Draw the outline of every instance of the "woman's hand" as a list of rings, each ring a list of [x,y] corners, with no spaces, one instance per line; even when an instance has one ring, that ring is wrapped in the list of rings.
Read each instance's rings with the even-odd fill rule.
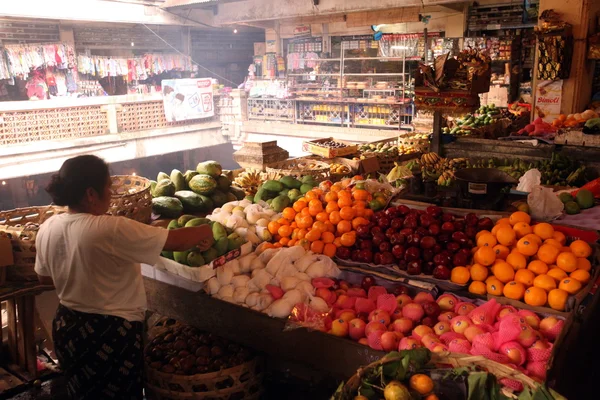
[[[195,227],[190,227],[170,230],[167,240],[164,246],[164,250],[171,251],[186,251],[191,249],[196,246],[202,251],[209,249],[213,245],[214,241],[211,225],[202,225]]]
[[[209,249],[210,248],[211,248],[214,243],[214,239],[212,229],[209,225],[203,225],[198,228],[204,228],[204,237],[196,246],[200,251],[204,251]]]

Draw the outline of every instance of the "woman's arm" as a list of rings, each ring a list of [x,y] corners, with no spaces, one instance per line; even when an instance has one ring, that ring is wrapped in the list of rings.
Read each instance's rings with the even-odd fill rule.
[[[208,225],[202,225],[197,227],[190,227],[170,230],[164,246],[164,250],[171,251],[186,251],[196,246],[202,251],[209,249],[214,243],[212,228]]]

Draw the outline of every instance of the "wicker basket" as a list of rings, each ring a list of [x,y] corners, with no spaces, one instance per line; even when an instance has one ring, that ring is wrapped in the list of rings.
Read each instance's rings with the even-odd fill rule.
[[[223,400],[236,399],[259,399],[262,394],[263,367],[261,359],[257,357],[252,360],[243,364],[227,369],[211,373],[186,376],[160,372],[154,369],[146,368],[146,394],[149,399],[160,400],[203,399]]]
[[[152,197],[150,191],[150,181],[143,177],[127,175],[112,176],[111,198],[110,207],[108,213],[114,216],[122,216],[144,223],[150,223],[152,210]]]
[[[316,182],[320,182],[329,179],[330,175],[330,166],[326,163],[308,158],[297,158],[271,164],[266,169],[267,172],[272,172],[281,174],[283,176],[291,176],[297,178],[310,175],[313,176]]]
[[[428,152],[430,144],[429,139],[423,139],[417,138],[412,135],[407,135],[398,137],[398,145],[413,146],[418,152]]]
[[[0,212],[0,231],[3,231],[10,235],[13,251],[14,261],[14,265],[7,267],[7,280],[16,281],[37,281],[37,276],[34,270],[36,254],[35,244],[37,233],[41,224],[51,216],[66,212],[66,208],[51,206],[45,206],[43,207],[30,207]]]
[[[449,367],[453,368],[462,367],[475,367],[479,369],[495,375],[498,380],[505,379],[509,379],[520,382],[524,388],[534,389],[538,383],[523,373],[509,366],[488,359],[482,356],[478,356],[447,352],[431,353],[431,359],[428,363],[441,367]],[[388,357],[382,358],[358,370],[345,384],[342,391],[340,400],[349,400],[353,399],[361,383],[363,377],[376,368],[382,365],[403,360],[401,355],[396,357]],[[518,397],[509,391],[503,391],[507,397],[516,398]]]

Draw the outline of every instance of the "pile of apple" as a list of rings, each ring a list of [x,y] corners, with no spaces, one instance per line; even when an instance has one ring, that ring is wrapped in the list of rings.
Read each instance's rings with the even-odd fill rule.
[[[373,277],[365,277],[360,286],[353,286],[344,281],[340,281],[330,288],[318,288],[316,294],[332,306],[324,325],[326,331],[336,336],[347,337],[376,350],[391,351],[425,347],[434,352],[450,351],[457,353],[480,355],[495,361],[510,365],[541,381],[545,379],[547,363],[552,353],[552,342],[556,339],[564,325],[564,321],[552,316],[543,318],[528,310],[518,310],[511,306],[502,306],[493,299],[478,306],[472,303],[463,301],[451,294],[443,294],[435,301],[431,293],[421,292],[411,298],[406,287],[398,287],[391,293],[384,287],[375,285]],[[505,382],[517,386],[516,382]]]
[[[336,255],[339,259],[378,265],[397,265],[399,269],[413,275],[426,274],[438,279],[449,280],[453,266],[467,266],[471,257],[471,250],[475,245],[476,234],[482,230],[491,230],[495,223],[489,218],[479,218],[472,213],[462,217],[444,213],[440,207],[431,206],[424,210],[418,210],[402,205],[397,207],[391,207],[383,211],[375,212],[372,223],[356,227],[358,241],[353,248],[338,247]]]

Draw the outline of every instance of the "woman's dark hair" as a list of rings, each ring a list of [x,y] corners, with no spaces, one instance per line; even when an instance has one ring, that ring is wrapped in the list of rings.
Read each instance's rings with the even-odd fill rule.
[[[50,183],[45,189],[52,197],[54,204],[61,206],[78,206],[83,198],[88,188],[92,188],[101,196],[103,196],[105,186],[110,176],[108,165],[100,158],[93,155],[82,155],[66,160],[61,167],[58,173],[53,175]]]

